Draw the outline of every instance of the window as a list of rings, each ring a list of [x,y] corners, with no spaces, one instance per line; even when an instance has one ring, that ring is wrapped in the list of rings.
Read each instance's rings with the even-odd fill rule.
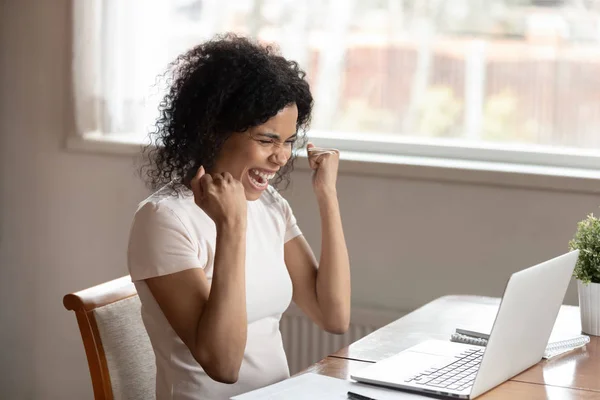
[[[263,42],[277,44],[285,56],[297,60],[306,71],[316,101],[311,134],[325,144],[353,151],[598,168],[600,161],[600,1],[590,0],[214,0],[132,1],[106,0],[95,2],[75,2],[75,70],[78,125],[81,132],[101,132],[116,138],[145,136],[156,115],[156,107],[163,89],[155,84],[156,78],[176,55],[218,32],[232,31],[250,35]]]

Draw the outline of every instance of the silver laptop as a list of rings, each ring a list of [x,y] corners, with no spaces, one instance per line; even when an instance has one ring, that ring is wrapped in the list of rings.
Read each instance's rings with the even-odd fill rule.
[[[476,346],[447,341],[428,340],[352,374],[351,379],[361,382],[457,398],[473,399],[539,362],[542,358],[574,269],[580,251],[576,250],[515,273],[509,279],[486,347]]]

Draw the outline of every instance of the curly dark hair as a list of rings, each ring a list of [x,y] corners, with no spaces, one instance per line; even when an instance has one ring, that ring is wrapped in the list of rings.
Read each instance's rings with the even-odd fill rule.
[[[179,56],[172,62],[163,77],[168,76],[169,90],[159,105],[159,112],[154,131],[150,133],[151,143],[144,151],[145,162],[139,171],[149,187],[155,190],[173,181],[173,190],[178,192],[187,187],[200,165],[210,171],[224,143],[233,133],[242,132],[264,123],[288,105],[296,104],[298,110],[297,129],[298,138],[289,161],[278,173],[273,182],[274,187],[284,181],[287,187],[297,149],[304,147],[313,104],[313,100],[305,74],[295,61],[290,61],[278,54],[274,47],[261,45],[247,38],[231,34],[216,36]]]

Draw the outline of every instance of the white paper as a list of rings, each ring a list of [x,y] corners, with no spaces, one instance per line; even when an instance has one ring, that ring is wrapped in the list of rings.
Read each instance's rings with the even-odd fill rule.
[[[428,397],[392,389],[383,388],[372,386],[312,373],[308,373],[293,377],[275,384],[240,395],[231,398],[231,400],[309,400],[318,399],[339,400],[348,399],[347,392],[350,391],[379,400],[416,399],[423,399]]]

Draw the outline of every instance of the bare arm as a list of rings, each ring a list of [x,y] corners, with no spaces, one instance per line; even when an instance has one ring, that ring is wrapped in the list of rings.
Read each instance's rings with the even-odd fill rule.
[[[331,322],[341,334],[347,330],[350,322],[350,270],[349,259],[342,224],[338,202],[336,193],[332,192],[318,198],[321,217],[322,237],[321,255],[317,277],[316,288],[317,296],[325,318]]]
[[[304,236],[298,236],[285,244],[285,261],[293,283],[293,300],[313,321],[328,332],[341,334],[347,331],[350,321],[350,278],[349,261],[341,223],[337,201],[325,200],[320,204],[322,231],[322,248],[320,260],[318,264],[314,255]]]
[[[313,175],[313,183],[320,211],[322,242],[320,259],[317,267],[316,259],[309,245],[302,235],[285,244],[285,259],[294,287],[294,301],[312,320],[326,330],[332,333],[344,333],[348,329],[350,321],[350,308],[351,290],[349,258],[344,235],[335,185],[339,153],[335,151],[330,154],[309,156],[310,167],[315,171]]]
[[[247,331],[246,297],[245,292],[245,227],[229,226],[218,228],[213,279],[211,288],[203,270],[198,268],[190,269],[169,275],[146,279],[149,288],[172,327],[189,349],[191,353],[208,375],[214,380],[225,383],[233,383],[237,381],[246,343]]]

